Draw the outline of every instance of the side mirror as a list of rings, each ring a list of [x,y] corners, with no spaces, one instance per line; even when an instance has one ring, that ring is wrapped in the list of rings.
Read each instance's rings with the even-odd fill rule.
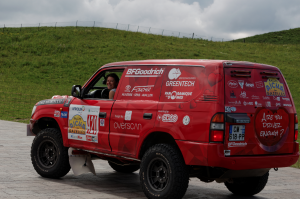
[[[73,85],[72,87],[71,94],[73,97],[81,98],[81,85]]]

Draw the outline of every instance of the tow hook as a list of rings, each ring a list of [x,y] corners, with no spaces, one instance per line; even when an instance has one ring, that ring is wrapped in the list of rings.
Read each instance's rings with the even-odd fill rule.
[[[275,171],[278,171],[278,168],[274,168]]]

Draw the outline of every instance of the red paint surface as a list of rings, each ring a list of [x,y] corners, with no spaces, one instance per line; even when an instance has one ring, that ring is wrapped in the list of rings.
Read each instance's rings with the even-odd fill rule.
[[[294,121],[295,107],[288,88],[284,79],[280,72],[276,67],[265,65],[243,62],[234,62],[227,66],[223,61],[213,60],[148,60],[144,61],[121,62],[108,64],[99,69],[86,83],[82,88],[87,88],[96,78],[106,70],[119,69],[124,70],[114,100],[81,99],[75,98],[70,105],[100,107],[100,112],[105,112],[104,126],[100,125],[100,118],[93,116],[82,117],[82,123],[86,124],[83,135],[79,135],[84,141],[80,140],[68,139],[69,118],[54,117],[54,111],[62,108],[69,113],[69,107],[63,107],[63,104],[39,105],[32,119],[37,120],[43,117],[54,118],[59,125],[63,136],[65,146],[92,150],[124,156],[138,158],[141,147],[148,136],[155,132],[167,133],[173,137],[180,149],[187,165],[197,165],[221,167],[240,170],[245,169],[268,168],[289,166],[296,162],[299,156],[298,145],[294,140]],[[250,119],[250,123],[238,125],[245,125],[245,140],[233,142],[229,140],[229,128],[233,123],[225,122],[224,141],[220,143],[209,143],[211,118],[217,113],[224,113],[226,109],[233,113],[246,113]],[[271,81],[262,77],[261,71],[277,72],[279,80]],[[232,77],[233,70],[246,70],[251,72],[251,77]],[[265,131],[273,132],[279,130],[278,134],[267,136],[260,132]],[[274,120],[264,121],[266,114],[275,119],[275,125]],[[152,114],[152,118],[144,118],[144,114]],[[230,150],[230,155],[225,157],[225,150]],[[271,86],[267,92],[266,85]],[[284,91],[278,90],[281,85]],[[283,96],[273,96],[279,94]]]

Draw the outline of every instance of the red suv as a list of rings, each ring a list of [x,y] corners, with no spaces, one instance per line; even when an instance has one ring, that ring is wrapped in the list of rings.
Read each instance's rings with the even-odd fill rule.
[[[266,186],[270,168],[287,167],[295,163],[299,157],[299,145],[296,141],[298,134],[298,121],[291,93],[280,70],[274,66],[245,62],[214,60],[147,60],[111,63],[103,66],[82,86],[76,85],[72,86],[72,96],[57,96],[39,102],[34,106],[30,122],[27,128],[27,134],[36,136],[32,143],[31,156],[34,168],[42,177],[57,178],[62,177],[68,173],[71,167],[76,175],[87,171],[95,172],[91,159],[97,158],[106,160],[113,169],[119,172],[133,172],[140,169],[141,186],[147,198],[182,198],[186,191],[190,177],[196,177],[205,182],[223,182],[232,193],[240,195],[253,195],[258,193]]]

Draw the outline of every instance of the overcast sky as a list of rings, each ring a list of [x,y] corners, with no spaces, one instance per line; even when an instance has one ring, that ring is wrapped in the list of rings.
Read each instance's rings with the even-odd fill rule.
[[[188,33],[193,33],[208,37],[215,37],[227,39],[235,39],[273,31],[278,31],[293,28],[300,27],[300,0],[0,0],[0,28],[7,24],[30,24],[54,22],[96,21],[99,22],[133,24],[147,27],[158,28]]]

